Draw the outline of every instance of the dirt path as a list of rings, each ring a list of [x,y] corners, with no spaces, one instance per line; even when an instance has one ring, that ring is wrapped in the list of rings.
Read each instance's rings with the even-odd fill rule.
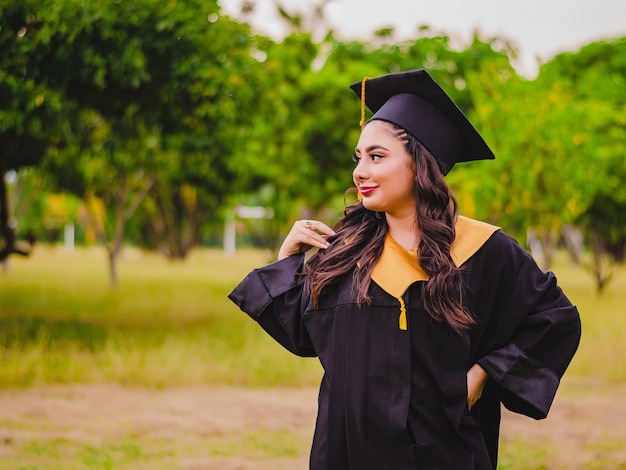
[[[16,461],[28,442],[63,442],[97,447],[120,436],[131,436],[138,441],[149,440],[165,443],[172,440],[178,442],[177,449],[167,457],[174,468],[194,469],[246,470],[251,469],[293,470],[307,468],[308,449],[315,418],[317,391],[313,389],[274,388],[253,390],[227,387],[199,387],[163,390],[128,388],[115,385],[74,385],[36,388],[17,391],[0,391],[0,461]],[[502,429],[502,442],[523,441],[529,445],[552,443],[559,449],[558,455],[550,455],[547,463],[536,468],[562,469],[583,468],[626,468],[626,384],[600,387],[586,383],[569,383],[564,385],[565,391],[558,397],[547,420],[537,423],[527,418],[505,413]],[[215,441],[227,444],[231,436],[254,436],[258,434],[288,439],[295,447],[286,459],[278,460],[259,457],[258,449],[250,448],[241,452],[210,452]],[[609,462],[609,466],[594,466],[590,463],[598,460]]]
[[[532,445],[541,446],[548,444],[559,451],[548,456],[549,461],[543,467],[538,464],[536,468],[559,469],[626,469],[626,384],[601,384],[579,381],[566,381],[557,397],[547,418],[539,422],[508,412],[504,412],[501,433],[501,444],[513,440],[520,440]]]
[[[306,468],[308,460],[308,443],[311,439],[315,416],[317,391],[313,389],[248,389],[224,387],[199,387],[163,390],[131,388],[114,385],[72,385],[34,388],[24,390],[0,392],[0,468],[5,469],[1,462],[16,462],[24,451],[24,444],[35,442],[72,442],[77,447],[87,446],[100,447],[110,442],[125,443],[130,439],[148,446],[150,442],[175,442],[166,454],[175,453],[174,459],[166,455],[163,468],[238,470],[251,469],[276,470]],[[281,438],[295,440],[300,446],[298,455],[284,461],[256,460],[260,453],[253,448],[230,452],[219,450],[212,456],[209,449],[223,442],[225,446],[236,445],[239,438],[259,434],[272,436],[275,432]],[[34,468],[47,468],[45,460],[23,455]],[[229,436],[234,436],[234,444],[229,444]],[[153,468],[147,464],[140,468]],[[262,442],[256,446],[268,446]],[[149,449],[142,452],[155,452]]]

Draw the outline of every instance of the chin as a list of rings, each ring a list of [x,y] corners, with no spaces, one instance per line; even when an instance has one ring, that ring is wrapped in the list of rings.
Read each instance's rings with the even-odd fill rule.
[[[374,204],[368,204],[364,203],[363,205],[367,210],[375,212],[385,212],[384,208],[378,206]]]

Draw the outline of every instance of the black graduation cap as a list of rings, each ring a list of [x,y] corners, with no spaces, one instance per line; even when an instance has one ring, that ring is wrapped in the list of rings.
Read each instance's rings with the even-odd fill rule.
[[[367,79],[353,84],[349,87],[363,99],[365,104],[374,114],[370,120],[378,119],[388,121],[405,129],[418,139],[436,158],[444,175],[448,173],[456,163],[484,159],[495,159],[493,153],[480,135],[461,111],[444,91],[424,69],[388,74],[377,78]]]

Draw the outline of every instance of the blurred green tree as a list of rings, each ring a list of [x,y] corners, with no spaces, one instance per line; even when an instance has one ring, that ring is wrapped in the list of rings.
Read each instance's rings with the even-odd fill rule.
[[[333,220],[343,208],[344,191],[351,187],[351,156],[359,134],[360,104],[347,85],[365,76],[374,76],[394,71],[427,67],[468,113],[473,105],[465,83],[470,72],[491,63],[510,74],[515,74],[509,60],[514,53],[508,44],[492,39],[483,41],[476,36],[466,50],[452,50],[447,36],[426,36],[399,44],[388,44],[377,39],[371,42],[337,41],[330,30],[320,43],[313,42],[311,32],[301,31],[300,25],[309,23],[300,16],[283,13],[295,30],[280,43],[269,41],[262,48],[267,58],[261,65],[266,82],[255,115],[245,150],[234,159],[238,173],[246,183],[243,187],[257,192],[257,202],[275,209],[275,227],[272,239],[276,244],[289,222],[298,217],[320,216]]]
[[[589,175],[585,190],[592,193],[576,222],[582,228],[587,245],[591,251],[591,259],[587,266],[594,279],[598,292],[603,292],[618,266],[624,262],[626,247],[626,149],[626,57],[626,37],[610,40],[593,42],[574,52],[559,54],[543,66],[538,79],[545,81],[558,81],[572,94],[574,102],[585,107],[585,113],[570,131],[573,137],[587,142],[580,164],[580,171]]]
[[[349,140],[345,138],[350,128],[341,111],[353,97],[346,85],[331,69],[325,70],[324,63],[333,35],[326,22],[322,11],[329,0],[321,0],[307,10],[293,11],[276,2],[277,14],[285,23],[290,33],[279,42],[264,37],[258,43],[258,55],[260,59],[257,68],[259,79],[256,105],[251,109],[252,125],[241,133],[242,146],[231,161],[238,178],[237,192],[233,196],[233,206],[244,202],[271,207],[274,217],[266,224],[271,232],[266,239],[271,251],[275,251],[288,225],[296,218],[318,216],[326,218],[319,211],[334,210],[332,217],[336,217],[343,206],[343,193],[350,184],[350,159]]]
[[[525,238],[529,228],[540,242],[541,263],[545,269],[550,266],[555,247],[564,226],[581,223],[603,212],[598,210],[599,200],[606,209],[606,197],[612,198],[616,209],[624,200],[624,192],[623,167],[626,134],[624,130],[624,54],[623,40],[588,45],[578,52],[559,55],[543,66],[537,79],[533,81],[494,74],[485,68],[471,80],[470,86],[477,99],[476,119],[486,138],[493,146],[497,156],[496,162],[473,174],[480,183],[474,191],[478,216],[488,219]],[[592,240],[599,235],[600,223],[585,223],[590,246],[611,246],[625,219],[615,218],[611,230],[613,239],[600,243]],[[604,278],[597,266],[592,268],[597,280]],[[594,260],[602,258],[594,254]]]
[[[237,188],[241,192],[258,194],[258,203],[271,207],[275,213],[271,223],[270,248],[274,250],[278,235],[292,216],[308,179],[313,187],[318,183],[312,179],[310,156],[304,150],[304,135],[307,131],[302,122],[301,102],[312,74],[311,65],[317,54],[317,47],[307,33],[292,33],[279,44],[267,38],[258,46],[264,60],[257,67],[259,81],[255,90],[256,102],[249,110],[252,125],[246,128],[240,128],[240,146],[229,163],[231,168],[239,176]]]
[[[252,56],[257,50],[256,37],[251,34],[248,26],[222,16],[206,2],[200,2],[195,8],[187,2],[179,4],[180,25],[159,33],[170,37],[162,39],[159,48],[151,52],[155,70],[150,74],[161,78],[148,85],[156,95],[148,99],[154,108],[145,112],[159,126],[161,138],[159,158],[154,170],[158,176],[142,210],[144,232],[149,246],[155,246],[171,259],[184,258],[190,249],[198,244],[203,226],[217,214],[224,200],[231,192],[237,176],[230,162],[236,147],[240,146],[241,129],[247,126],[258,100],[260,72],[256,67],[258,59]],[[147,47],[156,47],[153,40],[147,40]]]
[[[493,82],[487,87],[485,74],[481,74],[483,87],[474,87],[475,93],[483,96],[477,109],[477,122],[497,156],[494,162],[476,171],[475,176],[480,182],[475,188],[476,205],[479,216],[504,227],[524,240],[536,236],[540,241],[541,252],[534,250],[544,268],[549,268],[563,225],[573,223],[584,210],[592,195],[594,182],[588,170],[591,162],[587,162],[584,156],[590,143],[578,125],[587,118],[587,107],[577,101],[557,82],[545,85],[518,79]]]
[[[76,2],[59,0],[39,3],[31,15],[40,19],[38,35],[49,39],[50,46],[41,61],[33,64],[48,72],[57,71],[54,85],[73,106],[69,144],[46,159],[45,170],[55,177],[57,186],[84,198],[90,207],[109,256],[112,285],[117,282],[116,259],[121,249],[127,222],[154,186],[151,210],[143,213],[151,219],[148,224],[169,257],[182,256],[197,241],[201,223],[216,211],[234,177],[226,161],[237,136],[236,128],[241,115],[237,112],[254,86],[254,80],[249,80],[251,38],[247,27],[220,15],[216,1],[168,2],[145,0],[129,3]],[[204,195],[182,212],[177,201],[199,192]],[[189,231],[186,239],[176,234]]]
[[[9,170],[16,171],[39,163],[44,157],[49,146],[59,145],[62,132],[62,101],[57,90],[50,86],[50,78],[32,63],[43,58],[42,50],[50,46],[46,38],[36,37],[37,19],[31,14],[37,3],[33,0],[26,0],[19,2],[0,0],[0,80],[0,261],[4,261],[12,254],[28,255],[31,246],[18,242],[16,232],[16,221],[11,218],[11,210],[5,176]]]

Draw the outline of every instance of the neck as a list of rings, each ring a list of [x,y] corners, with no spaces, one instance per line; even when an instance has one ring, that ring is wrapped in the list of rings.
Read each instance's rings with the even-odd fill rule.
[[[388,233],[397,243],[406,249],[412,249],[418,246],[420,237],[420,233],[416,218],[416,214],[412,211],[410,214],[400,215],[386,213],[386,220],[388,227]]]

